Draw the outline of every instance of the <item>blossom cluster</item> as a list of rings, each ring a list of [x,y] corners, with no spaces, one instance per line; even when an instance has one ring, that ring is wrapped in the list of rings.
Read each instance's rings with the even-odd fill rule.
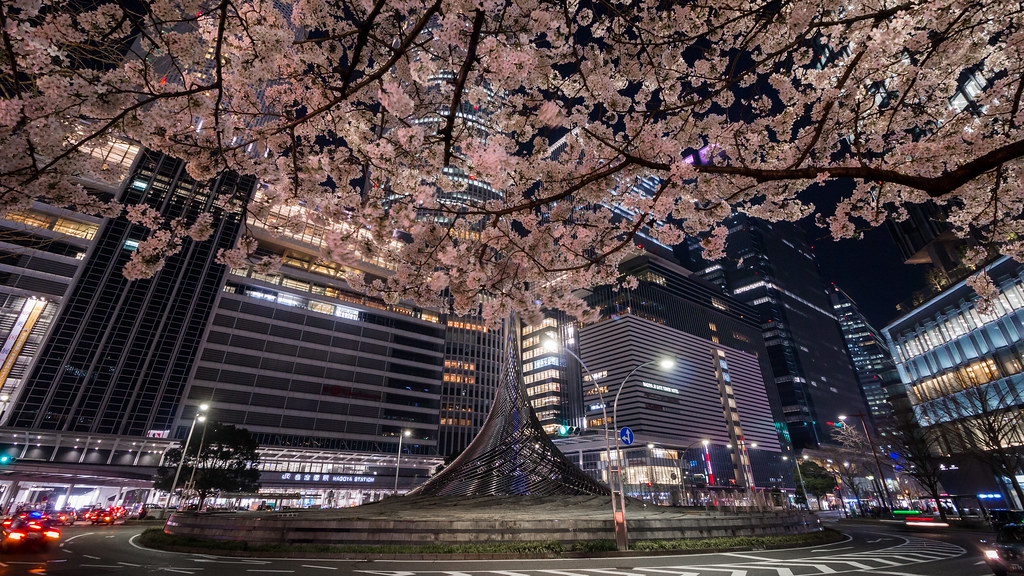
[[[0,4],[0,213],[20,209],[38,199],[106,214],[120,210],[91,196],[79,183],[104,168],[79,153],[112,134],[186,160],[190,176],[203,182],[228,169],[261,181],[259,200],[224,199],[263,223],[275,213],[295,220],[273,224],[284,233],[312,223],[329,231],[323,254],[339,262],[387,262],[394,273],[372,286],[390,299],[437,303],[439,289],[449,291],[455,311],[483,309],[488,316],[555,308],[587,314],[574,289],[615,281],[619,262],[634,251],[641,232],[669,244],[694,236],[713,254],[721,253],[726,232],[720,222],[736,210],[771,220],[794,220],[815,214],[837,239],[906,215],[905,205],[931,201],[944,207],[954,231],[1021,257],[1023,235],[1024,13],[1010,0],[905,2],[754,2],[735,0],[707,3],[625,2],[606,4],[478,0],[150,0],[142,12],[114,2],[87,8],[61,0],[21,0]],[[184,239],[208,235],[209,222],[178,226],[131,207],[128,217],[155,230],[126,274],[135,278],[154,273]],[[247,239],[222,259],[236,265],[255,252]],[[821,205],[839,205],[833,214],[820,214],[811,198],[835,194]]]

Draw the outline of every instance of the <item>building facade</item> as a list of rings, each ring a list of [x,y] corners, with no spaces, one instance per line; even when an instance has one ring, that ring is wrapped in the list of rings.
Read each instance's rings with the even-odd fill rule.
[[[791,440],[795,448],[816,447],[819,443],[831,441],[830,430],[841,414],[866,413],[866,406],[855,377],[840,330],[813,255],[798,228],[788,223],[770,223],[736,214],[726,222],[729,232],[726,248],[727,258],[717,262],[704,261],[698,243],[691,243],[689,253],[698,276],[717,286],[720,290],[756,309],[761,319],[761,329]]]
[[[610,464],[603,451],[604,428],[631,427],[636,438],[633,446],[620,446],[624,481],[630,494],[664,503],[686,503],[722,490],[743,490],[792,487],[791,473],[782,458],[791,454],[779,408],[767,387],[771,385],[770,367],[760,334],[760,323],[754,310],[693,277],[690,271],[649,252],[623,263],[621,271],[639,281],[633,289],[595,288],[586,299],[599,312],[597,321],[589,324],[561,323],[550,317],[539,327],[530,327],[523,337],[524,363],[541,362],[530,369],[538,378],[559,379],[558,383],[526,377],[527,388],[537,412],[553,411],[564,398],[582,397],[582,411],[563,409],[562,414],[574,414],[561,422],[582,435],[561,439],[558,446],[587,472],[607,482]],[[678,365],[665,373],[656,364],[660,357],[673,357]],[[542,346],[545,339],[556,338],[562,346],[553,350]],[[568,348],[580,356],[585,368],[564,350]],[[622,380],[635,368],[648,362],[626,381]],[[615,397],[621,385],[622,391],[616,404]]]
[[[870,325],[853,300],[839,288],[832,286],[829,293],[835,315],[838,320],[846,346],[871,417],[876,423],[892,416],[889,387],[898,382],[898,377],[892,357],[880,332]],[[893,394],[900,393],[894,389]]]
[[[978,306],[978,297],[965,282],[958,283],[888,325],[883,330],[895,359],[897,369],[920,425],[926,428],[953,425],[950,429],[975,435],[977,447],[998,446],[998,451],[1018,455],[1024,442],[1024,425],[1018,416],[1024,403],[1024,266],[1004,256],[985,268],[1000,290],[987,310]],[[945,491],[954,494],[974,494],[1001,491],[1008,499],[1015,498],[1011,486],[1015,477],[1018,485],[1024,482],[1024,470],[1017,469],[994,477],[976,471],[992,468],[973,462],[973,472],[963,465],[952,468],[942,480]],[[948,440],[941,444],[942,451],[954,453],[963,448],[963,442]]]

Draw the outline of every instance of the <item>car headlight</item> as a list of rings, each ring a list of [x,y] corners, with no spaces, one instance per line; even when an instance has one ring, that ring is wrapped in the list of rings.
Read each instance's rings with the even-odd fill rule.
[[[999,553],[997,550],[990,549],[983,552],[987,560],[988,559],[996,560],[1000,558]]]

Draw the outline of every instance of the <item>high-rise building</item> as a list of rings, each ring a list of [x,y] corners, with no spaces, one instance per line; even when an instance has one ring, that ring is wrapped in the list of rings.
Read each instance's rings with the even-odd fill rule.
[[[23,390],[22,384],[35,360],[74,280],[80,273],[95,242],[102,220],[94,216],[37,202],[25,210],[6,214],[0,222],[0,336],[5,340],[0,355],[0,424],[4,424],[11,413],[7,408],[17,401]],[[80,179],[81,183],[93,194],[103,199],[115,198],[120,183],[131,168],[140,149],[137,145],[120,139],[110,138],[95,143],[83,152],[101,160],[105,179]]]
[[[755,308],[760,315],[762,332],[790,437],[795,448],[815,447],[822,442],[830,442],[830,430],[841,414],[866,413],[866,407],[854,374],[839,327],[813,255],[798,228],[788,223],[770,223],[738,214],[727,220],[729,234],[726,247],[727,257],[717,262],[704,261],[698,242],[690,243],[690,256],[699,276],[717,286],[722,291]]]
[[[832,286],[828,292],[859,384],[871,416],[877,422],[887,419],[892,415],[888,386],[898,381],[895,371],[895,365],[887,347],[883,336],[869,324],[852,299],[840,289]]]
[[[607,461],[603,455],[602,434],[614,414],[617,426],[633,428],[637,444],[622,448],[625,483],[629,494],[667,502],[681,502],[685,483],[699,481],[703,489],[790,487],[789,473],[781,458],[790,452],[780,409],[766,387],[773,384],[756,311],[695,278],[691,272],[665,259],[648,252],[622,263],[621,272],[639,282],[635,288],[597,287],[586,296],[588,303],[600,312],[596,321],[586,325],[559,322],[550,317],[523,335],[524,364],[541,363],[531,369],[539,380],[527,380],[527,389],[538,413],[567,414],[560,423],[583,428],[583,436],[558,442],[564,451],[590,474],[607,480]],[[565,351],[541,348],[541,342],[550,335],[578,354],[586,366],[586,371]],[[678,365],[668,373],[659,369],[655,361],[665,356],[674,358]],[[578,396],[583,398],[581,416],[561,403]],[[624,383],[624,378],[635,368],[649,361]],[[613,401],[621,386],[618,402]]]
[[[991,467],[964,457],[965,439],[971,451],[996,450],[1019,454],[1024,435],[1020,412],[1024,403],[1024,266],[1005,256],[986,266],[985,270],[1001,292],[990,301],[991,309],[979,309],[977,294],[964,282],[959,282],[883,328],[900,376],[920,425],[935,430],[943,441],[936,447],[955,458],[941,479],[945,491],[954,494],[1003,493],[1008,508],[1015,491],[1009,486],[1008,473],[999,472],[993,476]],[[1014,470],[1019,484],[1024,480],[1024,470]]]
[[[214,193],[240,189],[245,196],[253,181],[225,173],[211,186],[198,186],[184,174],[183,163],[153,152],[141,152],[131,176],[122,186],[120,200],[130,204],[146,204],[169,218],[193,219],[205,212],[215,213],[213,237],[204,242],[186,241],[181,252],[169,258],[165,266],[151,279],[129,282],[123,275],[123,266],[150,231],[123,218],[107,219],[100,228],[95,245],[68,295],[38,360],[25,383],[9,421],[10,425],[29,428],[144,436],[154,430],[171,430],[205,326],[223,280],[224,268],[214,262],[218,250],[232,247],[241,220],[237,214],[223,213],[213,206]]]

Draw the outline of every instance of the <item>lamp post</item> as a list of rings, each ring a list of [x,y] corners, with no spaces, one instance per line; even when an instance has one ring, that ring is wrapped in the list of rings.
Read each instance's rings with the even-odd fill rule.
[[[170,502],[176,488],[177,482],[179,478],[183,463],[186,457],[189,444],[197,422],[205,422],[206,418],[205,414],[209,407],[208,403],[203,403],[198,406],[198,411],[191,425],[184,445],[182,449],[182,453],[177,466],[176,471],[168,497],[163,510],[163,516],[166,518]]]
[[[893,509],[893,501],[887,485],[886,480],[881,467],[879,458],[873,442],[870,436],[866,423],[864,414],[859,413],[851,415],[860,418],[865,435],[866,440],[868,443],[875,461],[880,483],[883,489],[889,510]],[[846,415],[840,415],[839,418],[845,425]]]
[[[5,414],[8,402],[10,401],[10,395],[6,394],[0,394],[0,422],[2,422],[4,413]]]
[[[397,455],[396,466],[395,478],[394,491],[394,495],[397,495],[399,474],[400,468],[400,464],[402,445],[403,438],[411,436],[411,431],[405,430],[399,437],[398,451]]]
[[[605,456],[608,463],[609,477],[609,486],[611,490],[611,505],[617,550],[628,550],[628,540],[625,528],[625,516],[619,514],[615,496],[615,484],[611,474],[611,454],[609,438],[608,418],[601,388],[587,366],[580,357],[567,347],[561,347],[564,351],[576,359],[594,384],[599,397],[603,417],[605,436]],[[558,348],[560,344],[552,338],[548,338],[544,344],[545,348],[552,351]]]
[[[203,449],[205,440],[205,434],[208,429],[204,426],[201,436],[199,446],[197,450],[196,461],[196,465],[192,467],[189,481],[186,489],[190,491],[195,490],[194,483],[195,473],[199,463]],[[202,502],[197,502],[197,508],[201,506]],[[188,498],[191,499],[191,493]]]
[[[619,430],[617,423],[617,402],[630,377],[643,367],[656,363],[659,363],[662,368],[666,370],[670,369],[675,366],[675,361],[670,358],[663,358],[659,359],[655,359],[642,363],[634,368],[625,376],[616,392],[613,402],[612,427],[615,431]],[[616,474],[618,477],[618,483],[620,502],[620,508],[623,519],[623,537],[627,543],[624,549],[628,550],[628,535],[625,518],[624,488],[622,480],[621,467],[622,460],[620,442],[616,440]]]
[[[802,472],[800,468],[800,460],[795,459],[796,468],[804,497],[805,497],[805,504],[810,511],[809,498],[804,480],[802,476]],[[806,461],[808,457],[805,454],[802,458],[802,460]],[[782,456],[783,460],[787,460],[789,458],[786,456]]]

